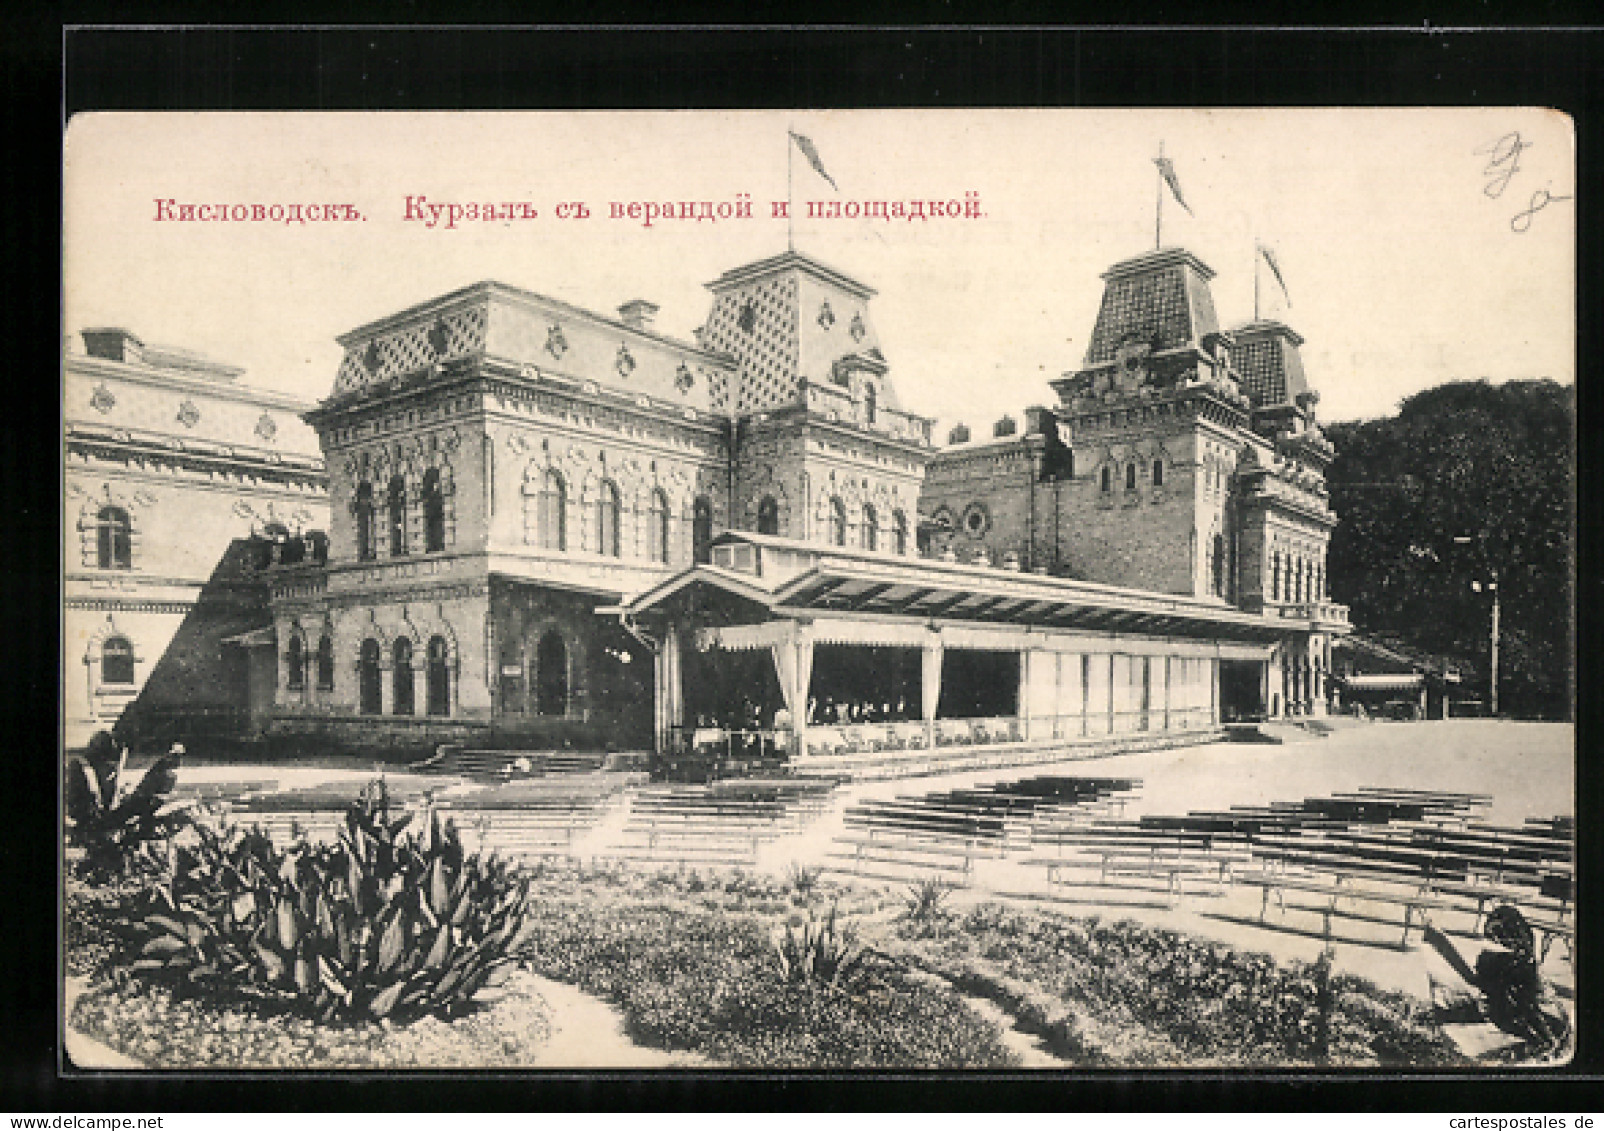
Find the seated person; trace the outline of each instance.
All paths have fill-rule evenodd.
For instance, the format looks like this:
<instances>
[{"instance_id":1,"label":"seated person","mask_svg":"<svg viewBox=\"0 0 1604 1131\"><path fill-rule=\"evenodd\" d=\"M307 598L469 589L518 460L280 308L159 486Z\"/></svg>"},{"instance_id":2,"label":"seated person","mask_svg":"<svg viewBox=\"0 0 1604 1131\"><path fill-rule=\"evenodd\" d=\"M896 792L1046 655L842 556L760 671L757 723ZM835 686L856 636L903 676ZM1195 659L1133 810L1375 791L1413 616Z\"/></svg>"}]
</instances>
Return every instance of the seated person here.
<instances>
[{"instance_id":1,"label":"seated person","mask_svg":"<svg viewBox=\"0 0 1604 1131\"><path fill-rule=\"evenodd\" d=\"M1424 938L1474 993L1441 984L1428 973L1435 1018L1439 1024L1487 1022L1524 1043L1523 1052L1531 1056L1547 1056L1565 1047L1571 1033L1568 1018L1546 987L1539 972L1532 929L1517 907L1503 904L1490 911L1483 931L1487 939L1497 945L1480 952L1472 969L1443 933L1427 923Z\"/></svg>"}]
</instances>

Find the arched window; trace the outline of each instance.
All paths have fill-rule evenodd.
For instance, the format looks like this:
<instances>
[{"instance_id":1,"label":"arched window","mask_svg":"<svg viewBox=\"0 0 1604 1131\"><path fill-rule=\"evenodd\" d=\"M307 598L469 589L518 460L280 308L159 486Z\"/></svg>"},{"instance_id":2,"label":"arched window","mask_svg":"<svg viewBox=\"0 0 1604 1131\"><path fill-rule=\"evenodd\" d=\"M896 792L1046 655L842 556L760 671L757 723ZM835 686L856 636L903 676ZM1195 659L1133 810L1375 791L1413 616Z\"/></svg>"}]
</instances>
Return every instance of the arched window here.
<instances>
[{"instance_id":1,"label":"arched window","mask_svg":"<svg viewBox=\"0 0 1604 1131\"><path fill-rule=\"evenodd\" d=\"M539 496L538 518L539 530L539 543L542 549L561 551L566 550L566 522L567 500L566 485L560 473L555 470L547 470Z\"/></svg>"},{"instance_id":2,"label":"arched window","mask_svg":"<svg viewBox=\"0 0 1604 1131\"><path fill-rule=\"evenodd\" d=\"M108 506L100 509L97 518L97 564L100 569L131 569L131 520L127 510L116 506Z\"/></svg>"},{"instance_id":3,"label":"arched window","mask_svg":"<svg viewBox=\"0 0 1604 1131\"><path fill-rule=\"evenodd\" d=\"M1162 458L1154 458L1152 465L1152 485L1155 487L1162 487L1164 479L1164 468Z\"/></svg>"},{"instance_id":4,"label":"arched window","mask_svg":"<svg viewBox=\"0 0 1604 1131\"><path fill-rule=\"evenodd\" d=\"M359 669L359 712L366 715L379 715L382 709L380 655L380 646L377 640L370 638L363 641L360 648Z\"/></svg>"},{"instance_id":5,"label":"arched window","mask_svg":"<svg viewBox=\"0 0 1604 1131\"><path fill-rule=\"evenodd\" d=\"M770 535L779 535L779 515L777 502L773 496L766 496L760 501L757 513L757 526L759 534Z\"/></svg>"},{"instance_id":6,"label":"arched window","mask_svg":"<svg viewBox=\"0 0 1604 1131\"><path fill-rule=\"evenodd\" d=\"M403 636L396 640L393 646L393 714L398 715L414 715L414 675L412 667L413 652L411 640Z\"/></svg>"},{"instance_id":7,"label":"arched window","mask_svg":"<svg viewBox=\"0 0 1604 1131\"><path fill-rule=\"evenodd\" d=\"M1213 537L1212 546L1212 576L1211 581L1213 595L1224 596L1225 556L1225 548L1223 534L1216 533Z\"/></svg>"},{"instance_id":8,"label":"arched window","mask_svg":"<svg viewBox=\"0 0 1604 1131\"><path fill-rule=\"evenodd\" d=\"M871 425L877 422L877 390L875 385L871 383L866 386L864 402L866 423Z\"/></svg>"},{"instance_id":9,"label":"arched window","mask_svg":"<svg viewBox=\"0 0 1604 1131\"><path fill-rule=\"evenodd\" d=\"M874 551L878 549L878 516L874 507L868 503L863 506L862 525L860 531L860 537L862 548L867 550Z\"/></svg>"},{"instance_id":10,"label":"arched window","mask_svg":"<svg viewBox=\"0 0 1604 1131\"><path fill-rule=\"evenodd\" d=\"M357 556L358 560L371 560L375 558L374 537L374 515L373 492L371 484L365 481L359 484L355 492L354 512Z\"/></svg>"},{"instance_id":11,"label":"arched window","mask_svg":"<svg viewBox=\"0 0 1604 1131\"><path fill-rule=\"evenodd\" d=\"M901 509L893 511L892 524L892 549L894 553L900 556L907 554L908 521L905 513Z\"/></svg>"},{"instance_id":12,"label":"arched window","mask_svg":"<svg viewBox=\"0 0 1604 1131\"><path fill-rule=\"evenodd\" d=\"M292 634L287 651L287 686L289 690L299 691L305 689L306 659L304 645L300 636Z\"/></svg>"},{"instance_id":13,"label":"arched window","mask_svg":"<svg viewBox=\"0 0 1604 1131\"><path fill-rule=\"evenodd\" d=\"M833 497L830 501L830 524L829 535L831 544L844 547L846 543L847 520L845 503L838 497Z\"/></svg>"},{"instance_id":14,"label":"arched window","mask_svg":"<svg viewBox=\"0 0 1604 1131\"><path fill-rule=\"evenodd\" d=\"M1106 465L1101 469L1100 480L1101 491L1106 494L1112 492L1112 480L1113 470L1112 465Z\"/></svg>"},{"instance_id":15,"label":"arched window","mask_svg":"<svg viewBox=\"0 0 1604 1131\"><path fill-rule=\"evenodd\" d=\"M432 716L445 716L450 714L449 669L448 659L450 653L444 637L437 635L430 639L427 648L427 713Z\"/></svg>"},{"instance_id":16,"label":"arched window","mask_svg":"<svg viewBox=\"0 0 1604 1131\"><path fill-rule=\"evenodd\" d=\"M445 550L445 521L444 498L440 483L439 469L431 468L425 474L422 486L422 492L425 532L425 552L438 552Z\"/></svg>"},{"instance_id":17,"label":"arched window","mask_svg":"<svg viewBox=\"0 0 1604 1131\"><path fill-rule=\"evenodd\" d=\"M333 643L331 636L325 632L320 638L316 655L316 682L318 691L332 691L334 686L334 666Z\"/></svg>"},{"instance_id":18,"label":"arched window","mask_svg":"<svg viewBox=\"0 0 1604 1131\"><path fill-rule=\"evenodd\" d=\"M537 649L537 691L538 713L547 716L563 716L567 714L568 696L568 669L566 645L561 635L553 629L541 636Z\"/></svg>"},{"instance_id":19,"label":"arched window","mask_svg":"<svg viewBox=\"0 0 1604 1131\"><path fill-rule=\"evenodd\" d=\"M710 561L710 546L713 535L713 512L711 502L705 497L697 497L693 507L693 558L696 563L705 563Z\"/></svg>"},{"instance_id":20,"label":"arched window","mask_svg":"<svg viewBox=\"0 0 1604 1131\"><path fill-rule=\"evenodd\" d=\"M101 683L106 684L132 685L135 681L135 659L133 647L127 637L115 636L104 640L101 651Z\"/></svg>"},{"instance_id":21,"label":"arched window","mask_svg":"<svg viewBox=\"0 0 1604 1131\"><path fill-rule=\"evenodd\" d=\"M661 489L655 489L651 495L648 528L648 544L649 559L656 563L667 564L669 560L669 510L667 497Z\"/></svg>"},{"instance_id":22,"label":"arched window","mask_svg":"<svg viewBox=\"0 0 1604 1131\"><path fill-rule=\"evenodd\" d=\"M1135 490L1137 486L1137 467L1134 461L1126 465L1125 485L1127 490Z\"/></svg>"},{"instance_id":23,"label":"arched window","mask_svg":"<svg viewBox=\"0 0 1604 1131\"><path fill-rule=\"evenodd\" d=\"M620 505L618 489L611 481L605 480L600 485L596 516L596 551L606 556L621 557L620 536Z\"/></svg>"},{"instance_id":24,"label":"arched window","mask_svg":"<svg viewBox=\"0 0 1604 1131\"><path fill-rule=\"evenodd\" d=\"M388 508L389 552L392 557L404 556L407 552L406 521L406 491L405 482L402 476L397 475L391 478L388 488Z\"/></svg>"}]
</instances>

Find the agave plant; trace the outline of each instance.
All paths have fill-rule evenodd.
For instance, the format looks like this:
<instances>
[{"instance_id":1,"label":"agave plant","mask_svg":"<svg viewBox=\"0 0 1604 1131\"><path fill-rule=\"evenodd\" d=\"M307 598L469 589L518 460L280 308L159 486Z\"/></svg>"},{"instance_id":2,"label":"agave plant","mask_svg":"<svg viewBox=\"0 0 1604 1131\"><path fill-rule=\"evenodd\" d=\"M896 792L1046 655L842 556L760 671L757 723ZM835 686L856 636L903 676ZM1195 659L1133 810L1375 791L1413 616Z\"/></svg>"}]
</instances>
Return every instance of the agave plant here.
<instances>
[{"instance_id":1,"label":"agave plant","mask_svg":"<svg viewBox=\"0 0 1604 1131\"><path fill-rule=\"evenodd\" d=\"M787 869L787 880L796 895L805 898L809 896L817 889L822 873L822 867L808 867L794 861Z\"/></svg>"},{"instance_id":2,"label":"agave plant","mask_svg":"<svg viewBox=\"0 0 1604 1131\"><path fill-rule=\"evenodd\" d=\"M824 922L817 922L811 915L798 934L790 924L786 925L783 936L774 940L782 977L787 983L819 985L845 989L862 970L866 954L850 924L837 928L837 909L833 904Z\"/></svg>"},{"instance_id":3,"label":"agave plant","mask_svg":"<svg viewBox=\"0 0 1604 1131\"><path fill-rule=\"evenodd\" d=\"M941 912L943 905L951 890L951 885L940 878L926 878L910 885L905 899L908 917L917 920L927 920L935 917Z\"/></svg>"},{"instance_id":4,"label":"agave plant","mask_svg":"<svg viewBox=\"0 0 1604 1131\"><path fill-rule=\"evenodd\" d=\"M406 833L414 813L393 817L381 782L349 808L337 846L299 844L280 851L258 831L202 829L196 847L175 846L166 882L156 888L157 907L146 919L150 934L134 969L180 975L190 982L224 981L302 1005L323 1019L411 1018L431 1013L448 1016L463 1012L477 993L503 973L527 913L527 890L503 861L464 854L457 829L428 806L417 831Z\"/></svg>"},{"instance_id":5,"label":"agave plant","mask_svg":"<svg viewBox=\"0 0 1604 1131\"><path fill-rule=\"evenodd\" d=\"M121 874L147 856L145 850L155 842L169 837L185 820L187 805L166 800L174 786L183 748L177 746L150 766L135 784L127 770L128 749L119 749L109 734L102 731L93 736L82 757L69 761L65 795L68 842L83 851L78 871L95 879Z\"/></svg>"}]
</instances>

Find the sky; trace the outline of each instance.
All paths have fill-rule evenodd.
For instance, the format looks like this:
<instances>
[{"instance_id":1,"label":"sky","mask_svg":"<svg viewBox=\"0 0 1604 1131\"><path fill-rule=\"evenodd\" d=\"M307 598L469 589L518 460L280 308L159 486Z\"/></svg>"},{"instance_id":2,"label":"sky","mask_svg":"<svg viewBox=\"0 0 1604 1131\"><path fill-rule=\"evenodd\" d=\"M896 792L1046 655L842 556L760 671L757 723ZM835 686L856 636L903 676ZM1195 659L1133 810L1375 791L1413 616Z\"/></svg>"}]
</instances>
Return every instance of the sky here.
<instances>
[{"instance_id":1,"label":"sky","mask_svg":"<svg viewBox=\"0 0 1604 1131\"><path fill-rule=\"evenodd\" d=\"M901 399L911 410L981 430L1003 413L1054 400L1047 382L1082 364L1109 265L1155 247L1155 205L1162 191L1162 244L1188 248L1215 270L1214 305L1227 327L1253 318L1257 240L1272 248L1286 285L1259 269L1260 314L1284 321L1304 336L1303 359L1325 421L1386 416L1408 395L1452 379L1574 379L1574 152L1570 119L1543 109L1075 110L400 114L95 114L72 119L66 143L63 334L76 352L83 327L121 325L148 342L187 348L247 369L243 382L316 401L329 395L342 353L335 337L364 323L473 282L491 278L608 314L635 297L658 303L657 329L687 340L711 308L705 285L732 267L786 250L788 225L770 207L791 197L795 247L878 290L871 313ZM364 220L299 224L157 220L157 199L196 204L350 203ZM976 192L980 218L809 220L805 202L961 200ZM436 202L524 202L537 218L431 227L406 217L408 195ZM749 194L753 218L708 221L611 219L611 202L734 202ZM1161 187L1153 159L1163 145L1190 213ZM834 189L788 141L788 128L811 138ZM557 216L564 202L586 203L588 219Z\"/></svg>"}]
</instances>

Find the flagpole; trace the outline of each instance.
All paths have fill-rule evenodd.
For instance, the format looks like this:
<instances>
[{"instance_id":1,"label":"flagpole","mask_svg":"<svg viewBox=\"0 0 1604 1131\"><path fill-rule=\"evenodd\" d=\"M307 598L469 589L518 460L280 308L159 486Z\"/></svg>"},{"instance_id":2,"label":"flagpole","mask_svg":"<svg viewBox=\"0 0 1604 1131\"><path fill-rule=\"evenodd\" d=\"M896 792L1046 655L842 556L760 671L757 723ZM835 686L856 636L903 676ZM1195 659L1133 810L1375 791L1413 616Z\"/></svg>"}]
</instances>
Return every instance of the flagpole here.
<instances>
[{"instance_id":1,"label":"flagpole","mask_svg":"<svg viewBox=\"0 0 1604 1131\"><path fill-rule=\"evenodd\" d=\"M1155 250L1161 248L1163 186L1162 166L1155 161L1156 214L1155 231ZM1161 138L1158 156L1161 162L1163 156L1163 142Z\"/></svg>"},{"instance_id":2,"label":"flagpole","mask_svg":"<svg viewBox=\"0 0 1604 1131\"><path fill-rule=\"evenodd\" d=\"M1253 250L1254 272L1254 319L1257 323L1260 318L1260 279L1261 267L1259 262L1261 257L1259 241L1255 237Z\"/></svg>"}]
</instances>

